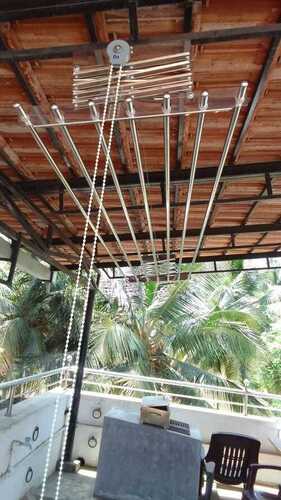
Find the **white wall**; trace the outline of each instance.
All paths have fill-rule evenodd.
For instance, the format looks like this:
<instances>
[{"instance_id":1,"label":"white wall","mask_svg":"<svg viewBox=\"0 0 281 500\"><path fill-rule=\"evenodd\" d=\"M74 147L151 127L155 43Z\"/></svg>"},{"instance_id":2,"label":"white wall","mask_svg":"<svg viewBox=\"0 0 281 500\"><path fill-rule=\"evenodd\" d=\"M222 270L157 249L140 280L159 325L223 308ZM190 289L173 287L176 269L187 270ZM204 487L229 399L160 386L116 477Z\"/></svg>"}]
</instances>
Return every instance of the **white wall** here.
<instances>
[{"instance_id":1,"label":"white wall","mask_svg":"<svg viewBox=\"0 0 281 500\"><path fill-rule=\"evenodd\" d=\"M4 411L0 412L0 500L19 500L32 487L41 485L44 469L49 435L51 427L56 396L56 392L52 391L14 405L12 417L4 417ZM262 452L260 456L260 463L281 464L281 456L276 447L270 440L274 440L281 451L280 430L280 420L272 418L250 417L223 413L187 406L172 404L171 409L172 417L186 422L200 430L203 442L207 445L213 432L223 431L246 434L255 437L262 442ZM93 466L97 465L102 432L103 418L111 408L118 408L137 411L140 404L140 399L111 396L83 391L78 418L78 427L75 437L73 458L83 457L87 465ZM56 425L56 437L54 443L49 473L53 473L60 452L62 431L65 419L65 411L68 401L67 393L62 393ZM35 426L39 426L39 436L36 442L32 442L32 451L25 447L14 446L12 455L11 472L6 472L8 466L11 443L15 439L24 441L26 437L31 437ZM281 482L280 474L267 474L261 477L263 482L277 483ZM30 466L33 470L33 479L28 485L25 481L26 472ZM97 441L97 445L93 448L88 447L88 441L93 435ZM93 410L100 410L101 414L93 418Z\"/></svg>"},{"instance_id":2,"label":"white wall","mask_svg":"<svg viewBox=\"0 0 281 500\"><path fill-rule=\"evenodd\" d=\"M0 413L0 500L18 500L32 487L40 486L42 480L45 464L48 443L57 393L54 391L33 398L14 405L13 410L13 415L7 418L2 410ZM58 415L55 428L55 436L49 473L53 473L60 451L62 430L65 419L65 411L67 402L67 398L66 394L61 394ZM17 440L24 441L26 437L30 437L32 449L14 444L12 454L10 453L12 440ZM26 472L30 466L33 470L33 477L30 483L25 482ZM37 441L32 441L32 434L37 425L40 429ZM12 459L10 472L7 472L10 454Z\"/></svg>"},{"instance_id":3,"label":"white wall","mask_svg":"<svg viewBox=\"0 0 281 500\"><path fill-rule=\"evenodd\" d=\"M280 431L281 425L280 419L274 418L258 417L229 414L183 405L171 404L171 414L172 418L186 422L200 430L202 441L207 445L210 440L211 434L217 432L229 432L245 434L253 437L261 441L261 446L260 463L264 463L281 465L281 454L272 442L273 441L281 447ZM140 407L140 399L132 398L126 398L119 396L109 396L101 394L89 392L83 392L78 417L78 427L76 433L73 454L74 458L81 457L91 466L96 466L97 464L102 432L103 418L111 408L120 408L135 411ZM262 482L281 483L280 473L270 473L266 472L261 475ZM94 449L88 446L88 441L93 435L97 441L97 445ZM93 417L93 410L97 409L101 410L101 415L98 419Z\"/></svg>"}]
</instances>

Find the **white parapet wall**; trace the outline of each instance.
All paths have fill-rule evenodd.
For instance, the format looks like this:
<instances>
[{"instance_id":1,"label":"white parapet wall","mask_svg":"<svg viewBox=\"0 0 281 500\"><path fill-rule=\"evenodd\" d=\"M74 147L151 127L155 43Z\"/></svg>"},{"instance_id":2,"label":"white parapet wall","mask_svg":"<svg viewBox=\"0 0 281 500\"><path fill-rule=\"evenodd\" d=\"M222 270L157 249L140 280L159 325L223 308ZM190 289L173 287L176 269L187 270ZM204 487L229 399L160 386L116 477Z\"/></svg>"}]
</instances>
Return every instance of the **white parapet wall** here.
<instances>
[{"instance_id":1,"label":"white parapet wall","mask_svg":"<svg viewBox=\"0 0 281 500\"><path fill-rule=\"evenodd\" d=\"M281 466L281 420L273 417L246 416L189 406L176 404L171 404L171 417L187 423L200 431L202 441L207 448L212 433L219 432L225 432L245 434L261 441L260 463L264 463ZM103 419L110 409L115 408L131 411L137 411L140 407L140 399L96 393L90 392L82 392L78 420L78 425L75 437L73 458L83 458L86 464L93 467L97 465L102 433ZM259 478L261 482L272 484L281 484L280 472L262 472Z\"/></svg>"},{"instance_id":2,"label":"white parapet wall","mask_svg":"<svg viewBox=\"0 0 281 500\"><path fill-rule=\"evenodd\" d=\"M57 392L53 391L21 402L14 405L12 416L9 417L5 416L5 411L0 411L0 500L19 500L28 492L31 487L36 487L41 484L44 472L46 457L54 411ZM60 455L62 431L65 421L65 414L68 398L66 394L62 392L59 399L59 409L56 421L54 442L52 450L49 475L55 470L56 462Z\"/></svg>"},{"instance_id":3,"label":"white parapet wall","mask_svg":"<svg viewBox=\"0 0 281 500\"><path fill-rule=\"evenodd\" d=\"M36 488L41 484L44 472L47 451L57 392L52 391L14 405L12 417L6 417L4 411L0 411L0 500L21 500L31 488ZM208 410L196 407L175 404L171 404L171 417L180 420L198 429L201 435L202 441L207 448L212 432L229 432L246 434L261 440L260 463L264 463L281 465L281 442L280 435L281 423L280 419L274 418L254 417ZM78 424L75 436L73 458L83 458L86 465L95 467L98 462L104 416L113 408L132 411L138 411L140 407L140 399L82 391L78 419ZM63 392L60 396L59 409L55 429L55 436L48 475L54 471L61 451L62 432L65 422L65 413L69 399L69 393ZM280 473L268 473L260 476L261 482L272 484L281 483Z\"/></svg>"}]
</instances>

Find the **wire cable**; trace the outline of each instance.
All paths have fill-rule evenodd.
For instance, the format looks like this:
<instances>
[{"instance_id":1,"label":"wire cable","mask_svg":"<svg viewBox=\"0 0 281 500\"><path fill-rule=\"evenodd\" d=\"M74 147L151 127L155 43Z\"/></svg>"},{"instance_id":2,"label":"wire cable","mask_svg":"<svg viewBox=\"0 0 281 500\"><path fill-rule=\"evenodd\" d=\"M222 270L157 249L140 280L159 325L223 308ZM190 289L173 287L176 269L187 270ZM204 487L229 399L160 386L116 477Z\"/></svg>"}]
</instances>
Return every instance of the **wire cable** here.
<instances>
[{"instance_id":1,"label":"wire cable","mask_svg":"<svg viewBox=\"0 0 281 500\"><path fill-rule=\"evenodd\" d=\"M93 243L91 260L86 289L80 333L78 343L74 375L72 383L70 400L69 405L69 411L66 418L65 430L61 452L61 456L57 481L55 496L54 500L58 500L60 491L63 469L67 440L69 429L73 402L74 392L77 376L77 371L81 349L89 295L92 283L92 274L96 251L97 245L97 234L96 232ZM108 149L105 162L102 186L96 226L98 231L101 219L103 201L104 197L110 154L113 136L114 126L117 108L119 91L122 74L122 66L120 66L118 74L118 79L116 87L116 92L113 109L112 118L108 142ZM86 243L86 239L94 195L94 182L93 181L90 196L87 217L84 232L84 238L82 241ZM99 140L96 159L95 172L96 173L99 162L102 144L101 137ZM103 132L106 111L108 104L108 100L106 98L102 124L103 124L102 131ZM110 85L113 69L110 65L109 83L108 86L108 92L110 89ZM96 177L94 174L94 181Z\"/></svg>"},{"instance_id":2,"label":"wire cable","mask_svg":"<svg viewBox=\"0 0 281 500\"><path fill-rule=\"evenodd\" d=\"M89 221L91 210L91 198L89 202L87 218L84 230L83 241L81 249L77 274L71 311L64 350L62 365L63 369L67 363L67 356L71 334L79 287L82 271L82 265L87 236ZM54 438L56 424L59 408L61 396L60 392L55 399L55 407L51 427L44 472L40 497L40 500L43 500L45 495L46 485L50 465L50 461ZM99 163L100 152L100 148L98 144L94 173L92 181L92 188L95 184L97 171ZM109 72L108 85L107 93L109 94L113 69L111 65ZM102 127L104 127L107 109L108 99L106 99L104 109L102 123ZM62 388L63 384L64 371L62 369L59 386ZM80 340L78 347L82 345ZM60 475L61 477L62 472L61 470ZM96 239L97 232L95 236Z\"/></svg>"}]
</instances>

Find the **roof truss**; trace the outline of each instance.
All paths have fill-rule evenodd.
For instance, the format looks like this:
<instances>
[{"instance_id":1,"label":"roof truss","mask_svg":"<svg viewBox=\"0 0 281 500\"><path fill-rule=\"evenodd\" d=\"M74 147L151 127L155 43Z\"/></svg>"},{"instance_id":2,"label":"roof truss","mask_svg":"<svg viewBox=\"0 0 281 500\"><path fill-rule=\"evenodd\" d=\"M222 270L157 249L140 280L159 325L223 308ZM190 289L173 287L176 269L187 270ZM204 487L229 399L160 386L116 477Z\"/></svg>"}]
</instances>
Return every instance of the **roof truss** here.
<instances>
[{"instance_id":1,"label":"roof truss","mask_svg":"<svg viewBox=\"0 0 281 500\"><path fill-rule=\"evenodd\" d=\"M247 27L208 31L197 32L179 33L163 37L139 38L133 44L146 44L144 45L159 44L166 45L178 41L188 41L193 45L202 45L212 43L227 42L237 40L249 39L270 36L281 36L281 23L252 26ZM93 42L86 44L81 44L39 48L12 50L0 51L0 62L41 60L73 57L76 53L83 54L92 53L93 51L106 48L107 42ZM130 39L128 43L132 43Z\"/></svg>"}]
</instances>

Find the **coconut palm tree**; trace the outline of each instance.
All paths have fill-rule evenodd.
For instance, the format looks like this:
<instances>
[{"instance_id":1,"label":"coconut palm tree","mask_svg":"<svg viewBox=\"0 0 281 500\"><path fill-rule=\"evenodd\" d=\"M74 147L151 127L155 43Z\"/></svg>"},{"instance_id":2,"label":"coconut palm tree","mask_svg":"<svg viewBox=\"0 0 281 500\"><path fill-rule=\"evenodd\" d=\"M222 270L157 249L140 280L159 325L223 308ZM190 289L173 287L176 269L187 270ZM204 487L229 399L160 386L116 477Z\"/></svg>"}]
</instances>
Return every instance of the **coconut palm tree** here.
<instances>
[{"instance_id":1,"label":"coconut palm tree","mask_svg":"<svg viewBox=\"0 0 281 500\"><path fill-rule=\"evenodd\" d=\"M67 276L58 272L51 284L37 280L26 274L18 273L15 278L11 289L3 285L0 286L0 375L5 376L8 371L13 371L12 376L21 376L24 370L47 369L59 362L63 351L70 314L73 294L73 283ZM70 350L75 350L77 337L80 325L79 321L82 303L81 294L78 298L77 311L74 320L70 345Z\"/></svg>"},{"instance_id":2,"label":"coconut palm tree","mask_svg":"<svg viewBox=\"0 0 281 500\"><path fill-rule=\"evenodd\" d=\"M224 384L228 378L238 382L243 380L257 349L261 348L260 333L264 327L253 298L246 295L242 273L234 276L227 274L214 274L195 276L189 281L185 281L158 288L152 283L148 283L133 304L127 301L122 287L110 291L108 301L101 297L96 308L89 348L94 364L108 368L134 370L146 375L174 378L181 378L197 381Z\"/></svg>"}]
</instances>

